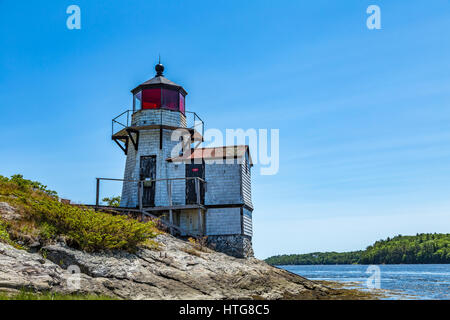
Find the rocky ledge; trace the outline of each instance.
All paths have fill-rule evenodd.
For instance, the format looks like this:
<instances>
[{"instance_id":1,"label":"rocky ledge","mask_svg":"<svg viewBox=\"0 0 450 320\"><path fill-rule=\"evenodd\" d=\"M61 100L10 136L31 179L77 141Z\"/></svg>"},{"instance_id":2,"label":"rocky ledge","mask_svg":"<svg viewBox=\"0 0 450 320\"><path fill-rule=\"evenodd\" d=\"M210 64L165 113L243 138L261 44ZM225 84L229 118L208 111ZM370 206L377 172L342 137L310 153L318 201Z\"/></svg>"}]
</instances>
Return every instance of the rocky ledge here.
<instances>
[{"instance_id":1,"label":"rocky ledge","mask_svg":"<svg viewBox=\"0 0 450 320\"><path fill-rule=\"evenodd\" d=\"M238 259L207 249L200 251L189 243L163 233L157 239L161 247L157 250L142 248L135 253L119 252L88 253L70 248L62 242L44 247L37 254L14 248L6 244L0 243L0 291L12 292L24 289L40 292L75 293L84 293L104 295L125 299L340 299L367 298L364 294L350 290L332 289L324 285L271 266L255 258L245 259Z\"/></svg>"}]
</instances>

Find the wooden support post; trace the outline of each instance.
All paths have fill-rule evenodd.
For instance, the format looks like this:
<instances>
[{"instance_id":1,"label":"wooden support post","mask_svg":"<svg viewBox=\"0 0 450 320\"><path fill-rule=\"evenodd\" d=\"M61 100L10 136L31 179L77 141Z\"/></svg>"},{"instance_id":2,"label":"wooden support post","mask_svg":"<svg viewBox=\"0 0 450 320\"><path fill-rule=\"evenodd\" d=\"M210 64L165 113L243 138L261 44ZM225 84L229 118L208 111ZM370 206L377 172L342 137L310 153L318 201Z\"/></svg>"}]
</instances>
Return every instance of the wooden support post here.
<instances>
[{"instance_id":1,"label":"wooden support post","mask_svg":"<svg viewBox=\"0 0 450 320\"><path fill-rule=\"evenodd\" d=\"M140 192L140 181L138 181L137 184L137 195L138 199L137 200L138 204L138 208L139 208L139 204Z\"/></svg>"},{"instance_id":2,"label":"wooden support post","mask_svg":"<svg viewBox=\"0 0 450 320\"><path fill-rule=\"evenodd\" d=\"M202 210L200 207L198 210L198 223L199 235L203 235L204 231L203 233L203 225Z\"/></svg>"},{"instance_id":3,"label":"wooden support post","mask_svg":"<svg viewBox=\"0 0 450 320\"><path fill-rule=\"evenodd\" d=\"M100 200L100 179L98 178L96 178L97 182L96 183L96 207L98 207L100 203L99 204Z\"/></svg>"},{"instance_id":4,"label":"wooden support post","mask_svg":"<svg viewBox=\"0 0 450 320\"><path fill-rule=\"evenodd\" d=\"M126 156L127 154L127 142L125 146L125 147L121 145L118 141L118 140L113 138L113 140L122 150L125 154ZM128 141L127 139L126 141Z\"/></svg>"},{"instance_id":5,"label":"wooden support post","mask_svg":"<svg viewBox=\"0 0 450 320\"><path fill-rule=\"evenodd\" d=\"M172 185L171 180L167 180L167 184L168 198L169 206L172 206Z\"/></svg>"},{"instance_id":6,"label":"wooden support post","mask_svg":"<svg viewBox=\"0 0 450 320\"><path fill-rule=\"evenodd\" d=\"M169 209L169 214L170 230L170 234L174 235L172 234L174 234L174 230L172 226L173 224L173 210L171 209Z\"/></svg>"},{"instance_id":7,"label":"wooden support post","mask_svg":"<svg viewBox=\"0 0 450 320\"><path fill-rule=\"evenodd\" d=\"M138 194L139 210L143 211L143 181L139 181Z\"/></svg>"},{"instance_id":8,"label":"wooden support post","mask_svg":"<svg viewBox=\"0 0 450 320\"><path fill-rule=\"evenodd\" d=\"M167 180L167 184L169 203L169 221L171 226L172 224L173 226L173 210L171 209L172 205L172 182L171 180ZM170 232L173 236L173 230L172 226L170 228Z\"/></svg>"},{"instance_id":9,"label":"wooden support post","mask_svg":"<svg viewBox=\"0 0 450 320\"><path fill-rule=\"evenodd\" d=\"M141 192L140 194L141 187L140 182L141 181L137 182L137 194L138 200L137 198L138 205L138 209L141 210L140 205L140 196Z\"/></svg>"},{"instance_id":10,"label":"wooden support post","mask_svg":"<svg viewBox=\"0 0 450 320\"><path fill-rule=\"evenodd\" d=\"M199 182L200 182L198 178L195 178L195 188L197 204L200 205L200 186Z\"/></svg>"}]
</instances>

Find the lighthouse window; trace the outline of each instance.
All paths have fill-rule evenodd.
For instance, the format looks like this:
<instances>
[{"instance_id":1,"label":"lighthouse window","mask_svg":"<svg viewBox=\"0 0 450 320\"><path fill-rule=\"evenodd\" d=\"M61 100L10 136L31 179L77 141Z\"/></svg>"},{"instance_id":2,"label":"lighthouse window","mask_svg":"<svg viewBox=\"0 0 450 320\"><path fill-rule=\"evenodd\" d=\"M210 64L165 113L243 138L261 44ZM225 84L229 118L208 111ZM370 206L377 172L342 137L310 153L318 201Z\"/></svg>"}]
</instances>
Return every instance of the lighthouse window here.
<instances>
[{"instance_id":1,"label":"lighthouse window","mask_svg":"<svg viewBox=\"0 0 450 320\"><path fill-rule=\"evenodd\" d=\"M142 91L142 109L156 109L161 107L161 91L160 87L155 89L146 89Z\"/></svg>"},{"instance_id":2,"label":"lighthouse window","mask_svg":"<svg viewBox=\"0 0 450 320\"><path fill-rule=\"evenodd\" d=\"M184 115L185 111L185 99L184 95L177 90L173 90L165 88L147 88L149 89L144 89L134 95L133 104L133 110L148 109L165 109L182 112Z\"/></svg>"},{"instance_id":3,"label":"lighthouse window","mask_svg":"<svg viewBox=\"0 0 450 320\"><path fill-rule=\"evenodd\" d=\"M138 93L134 95L133 108L134 112L136 110L140 110L142 107L142 94L143 93L139 92Z\"/></svg>"},{"instance_id":4,"label":"lighthouse window","mask_svg":"<svg viewBox=\"0 0 450 320\"><path fill-rule=\"evenodd\" d=\"M164 89L163 87L162 92L162 108L171 110L178 111L178 91L171 90L169 89Z\"/></svg>"},{"instance_id":5,"label":"lighthouse window","mask_svg":"<svg viewBox=\"0 0 450 320\"><path fill-rule=\"evenodd\" d=\"M180 92L179 94L179 107L180 113L181 111L184 115L185 113L185 98Z\"/></svg>"}]
</instances>

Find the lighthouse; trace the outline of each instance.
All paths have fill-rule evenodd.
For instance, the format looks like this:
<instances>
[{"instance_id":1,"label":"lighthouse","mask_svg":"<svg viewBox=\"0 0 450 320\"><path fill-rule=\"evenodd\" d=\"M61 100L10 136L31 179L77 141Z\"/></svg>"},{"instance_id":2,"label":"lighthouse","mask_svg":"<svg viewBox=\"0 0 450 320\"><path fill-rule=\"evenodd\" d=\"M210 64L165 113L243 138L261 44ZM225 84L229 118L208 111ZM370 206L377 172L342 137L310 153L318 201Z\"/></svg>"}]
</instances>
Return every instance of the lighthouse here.
<instances>
[{"instance_id":1,"label":"lighthouse","mask_svg":"<svg viewBox=\"0 0 450 320\"><path fill-rule=\"evenodd\" d=\"M193 235L205 238L215 249L236 257L243 258L253 256L252 241L253 230L252 225L253 205L251 199L251 172L252 162L248 145L238 145L210 148L200 147L203 141L204 122L195 112L186 110L186 101L187 91L181 86L171 81L164 76L165 67L159 62L155 67L156 73L154 77L131 90L133 101L132 109L126 111L113 119L112 139L126 155L126 159L121 200L119 210L135 210L160 219L167 224L172 232L182 237Z\"/></svg>"}]
</instances>

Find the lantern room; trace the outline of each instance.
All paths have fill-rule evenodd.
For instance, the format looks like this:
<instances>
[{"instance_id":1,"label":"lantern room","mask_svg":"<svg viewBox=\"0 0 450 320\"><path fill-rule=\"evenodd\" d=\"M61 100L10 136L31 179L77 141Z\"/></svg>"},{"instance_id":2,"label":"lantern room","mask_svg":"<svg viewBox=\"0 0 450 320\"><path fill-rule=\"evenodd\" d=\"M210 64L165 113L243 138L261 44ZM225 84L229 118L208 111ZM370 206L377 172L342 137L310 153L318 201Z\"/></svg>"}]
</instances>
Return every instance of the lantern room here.
<instances>
[{"instance_id":1,"label":"lantern room","mask_svg":"<svg viewBox=\"0 0 450 320\"><path fill-rule=\"evenodd\" d=\"M133 112L148 109L164 109L174 111L178 111L185 115L185 99L187 92L179 85L169 80L163 76L164 66L160 63L155 66L156 76L153 78L141 84L132 90L133 98Z\"/></svg>"}]
</instances>

